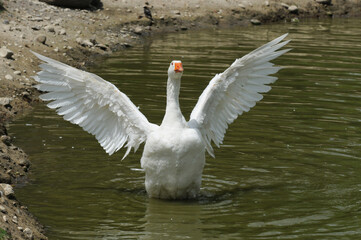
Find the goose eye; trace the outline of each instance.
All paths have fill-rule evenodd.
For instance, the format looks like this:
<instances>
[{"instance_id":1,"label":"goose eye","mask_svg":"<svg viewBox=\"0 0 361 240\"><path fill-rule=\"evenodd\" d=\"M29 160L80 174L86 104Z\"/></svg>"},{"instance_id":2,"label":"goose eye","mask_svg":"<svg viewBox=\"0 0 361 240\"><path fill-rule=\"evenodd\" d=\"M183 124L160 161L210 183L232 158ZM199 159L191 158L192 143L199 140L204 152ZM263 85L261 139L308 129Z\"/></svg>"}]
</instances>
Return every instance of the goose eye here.
<instances>
[{"instance_id":1,"label":"goose eye","mask_svg":"<svg viewBox=\"0 0 361 240\"><path fill-rule=\"evenodd\" d=\"M173 62L170 64L173 65Z\"/></svg>"}]
</instances>

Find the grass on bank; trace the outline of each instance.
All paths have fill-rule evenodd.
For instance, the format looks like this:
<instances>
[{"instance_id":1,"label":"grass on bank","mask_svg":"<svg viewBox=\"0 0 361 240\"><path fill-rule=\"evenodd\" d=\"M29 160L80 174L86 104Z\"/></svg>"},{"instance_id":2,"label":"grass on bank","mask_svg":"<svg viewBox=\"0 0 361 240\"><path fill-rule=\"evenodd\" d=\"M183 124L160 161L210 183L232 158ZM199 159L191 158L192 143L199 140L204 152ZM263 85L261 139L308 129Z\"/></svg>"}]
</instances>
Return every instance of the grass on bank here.
<instances>
[{"instance_id":1,"label":"grass on bank","mask_svg":"<svg viewBox=\"0 0 361 240\"><path fill-rule=\"evenodd\" d=\"M4 229L0 228L0 240L4 240L8 239L8 235L6 231Z\"/></svg>"}]
</instances>

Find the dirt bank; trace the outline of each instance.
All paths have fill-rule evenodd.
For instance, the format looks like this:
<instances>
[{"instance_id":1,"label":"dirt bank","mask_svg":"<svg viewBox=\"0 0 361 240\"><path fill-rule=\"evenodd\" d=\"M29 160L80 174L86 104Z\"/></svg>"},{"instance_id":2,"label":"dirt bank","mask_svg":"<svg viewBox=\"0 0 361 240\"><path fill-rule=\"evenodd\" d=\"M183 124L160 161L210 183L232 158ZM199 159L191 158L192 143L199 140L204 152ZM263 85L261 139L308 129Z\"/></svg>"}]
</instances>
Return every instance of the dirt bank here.
<instances>
[{"instance_id":1,"label":"dirt bank","mask_svg":"<svg viewBox=\"0 0 361 240\"><path fill-rule=\"evenodd\" d=\"M357 0L332 0L330 5L328 0L241 0L237 1L221 0L204 1L200 0L176 1L148 0L153 20L145 17L143 7L146 1L134 0L101 0L103 5L101 9L96 8L84 10L64 8L53 6L34 0L13 0L1 1L5 10L0 10L0 239L46 239L43 228L16 199L12 186L26 182L26 177L30 167L30 163L25 153L20 149L12 144L3 124L31 110L32 105L38 102L38 92L32 87L35 83L31 77L38 69L38 62L29 50L35 51L79 68L85 69L90 64L96 63L100 58L143 41L145 37L166 32L186 31L192 29L238 25L262 24L279 21L291 21L296 22L308 17L341 17L356 16L361 14L361 2Z\"/></svg>"}]
</instances>

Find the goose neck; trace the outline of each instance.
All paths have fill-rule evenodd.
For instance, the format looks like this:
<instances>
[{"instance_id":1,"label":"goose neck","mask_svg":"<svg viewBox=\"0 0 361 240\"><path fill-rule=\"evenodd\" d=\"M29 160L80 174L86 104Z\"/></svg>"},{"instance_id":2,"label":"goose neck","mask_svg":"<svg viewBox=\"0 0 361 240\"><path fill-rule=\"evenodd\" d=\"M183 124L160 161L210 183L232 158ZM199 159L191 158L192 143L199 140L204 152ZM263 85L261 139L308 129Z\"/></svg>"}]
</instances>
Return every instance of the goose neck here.
<instances>
[{"instance_id":1,"label":"goose neck","mask_svg":"<svg viewBox=\"0 0 361 240\"><path fill-rule=\"evenodd\" d=\"M180 79L173 78L169 77L167 83L167 106L170 105L170 106L174 105L178 105L179 108L179 102L180 84Z\"/></svg>"},{"instance_id":2,"label":"goose neck","mask_svg":"<svg viewBox=\"0 0 361 240\"><path fill-rule=\"evenodd\" d=\"M166 113L162 124L169 123L173 124L173 125L177 123L183 123L183 119L184 119L180 109L179 103L180 83L181 83L180 78L173 78L169 77L167 83L167 96Z\"/></svg>"}]
</instances>

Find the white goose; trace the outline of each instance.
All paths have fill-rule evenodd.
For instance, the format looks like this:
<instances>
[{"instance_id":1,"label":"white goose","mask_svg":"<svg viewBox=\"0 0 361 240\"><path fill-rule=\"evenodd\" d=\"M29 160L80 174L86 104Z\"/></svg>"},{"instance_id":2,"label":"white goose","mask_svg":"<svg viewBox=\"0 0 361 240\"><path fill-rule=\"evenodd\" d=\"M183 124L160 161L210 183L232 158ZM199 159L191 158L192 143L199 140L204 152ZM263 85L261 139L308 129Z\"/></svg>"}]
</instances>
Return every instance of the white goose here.
<instances>
[{"instance_id":1,"label":"white goose","mask_svg":"<svg viewBox=\"0 0 361 240\"><path fill-rule=\"evenodd\" d=\"M34 53L38 58L45 62L39 66L43 69L33 78L41 84L36 86L38 90L50 92L40 96L42 100L51 101L47 106L56 110L64 119L80 126L86 131L94 135L100 144L109 155L113 154L126 144L127 150L123 159L127 156L132 148L136 151L141 143L146 142L141 160L141 166L145 172L145 187L149 197L167 199L177 199L196 198L200 190L203 169L205 162L205 149L214 158L211 140L218 147L222 143L228 124L232 123L239 115L250 110L263 97L260 93L268 92L271 88L268 84L272 83L278 79L269 75L277 72L281 68L273 66L270 61L287 52L289 49L277 51L290 41L280 42L288 35L285 34L237 60L227 69L223 73L215 75L201 95L187 123L181 112L178 100L183 69L181 61L172 61L168 69L167 98L166 113L160 126L148 122L147 118L143 115L124 93L120 92L114 85L91 73L85 72L41 55Z\"/></svg>"}]
</instances>

